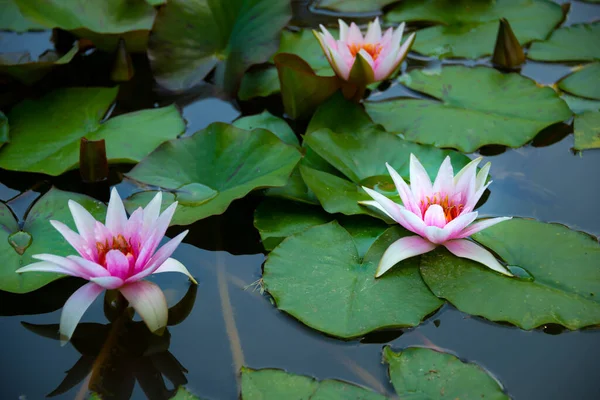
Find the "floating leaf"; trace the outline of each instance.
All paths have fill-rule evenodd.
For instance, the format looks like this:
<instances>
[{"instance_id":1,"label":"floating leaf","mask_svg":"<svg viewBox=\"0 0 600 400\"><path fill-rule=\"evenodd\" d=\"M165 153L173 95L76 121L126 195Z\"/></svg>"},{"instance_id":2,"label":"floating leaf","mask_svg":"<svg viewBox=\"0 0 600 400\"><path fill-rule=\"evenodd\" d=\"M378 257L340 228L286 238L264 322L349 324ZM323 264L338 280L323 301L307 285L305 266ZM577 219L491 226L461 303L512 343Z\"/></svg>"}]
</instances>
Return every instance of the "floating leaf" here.
<instances>
[{"instance_id":1,"label":"floating leaf","mask_svg":"<svg viewBox=\"0 0 600 400\"><path fill-rule=\"evenodd\" d=\"M280 88L279 79L276 67L273 65L268 65L267 67L255 70L251 70L245 73L242 79L238 93L239 99L243 101L249 100L256 97L266 97L279 92Z\"/></svg>"},{"instance_id":2,"label":"floating leaf","mask_svg":"<svg viewBox=\"0 0 600 400\"><path fill-rule=\"evenodd\" d=\"M300 170L305 183L316 196L325 210L330 213L342 213L347 215L366 214L386 219L382 213L358 204L358 201L372 200L361 187L366 186L374 189L398 202L400 200L385 164L389 163L407 180L409 175L409 161L411 153L416 155L429 173L434 178L444 158L450 154L456 171L470 161L466 156L451 150L441 150L434 147L421 145L403 140L397 136L389 133L372 123L362 108L338 95L320 107L310 123L304 139L305 145L318 156L320 163L316 165L314 155L310 160L308 151L301 164ZM329 125L334 131L320 127Z\"/></svg>"},{"instance_id":3,"label":"floating leaf","mask_svg":"<svg viewBox=\"0 0 600 400\"><path fill-rule=\"evenodd\" d=\"M271 131L285 143L299 148L300 147L298 139L294 132L284 120L273 115L265 110L263 113L255 115L243 117L233 122L233 125L239 128L247 130L264 129Z\"/></svg>"},{"instance_id":4,"label":"floating leaf","mask_svg":"<svg viewBox=\"0 0 600 400\"><path fill-rule=\"evenodd\" d=\"M178 388L178 389L174 396L169 399L174 400L201 400L200 398L193 394L188 390L184 387L182 386Z\"/></svg>"},{"instance_id":5,"label":"floating leaf","mask_svg":"<svg viewBox=\"0 0 600 400\"><path fill-rule=\"evenodd\" d=\"M45 27L23 16L16 3L19 0L0 0L0 10L3 10L0 14L0 30L8 30L20 33L30 30L40 30L45 29Z\"/></svg>"},{"instance_id":6,"label":"floating leaf","mask_svg":"<svg viewBox=\"0 0 600 400\"><path fill-rule=\"evenodd\" d=\"M11 142L3 147L0 152L0 167L10 170L44 173L50 175L59 175L78 166L79 158L80 138L85 137L89 140L105 140L108 159L112 163L136 163L165 141L176 137L185 130L185 124L175 106L144 110L118 116L103 123L99 122L116 97L118 88L67 88L57 90L35 100L25 100L12 109L9 114Z\"/></svg>"},{"instance_id":7,"label":"floating leaf","mask_svg":"<svg viewBox=\"0 0 600 400\"><path fill-rule=\"evenodd\" d=\"M311 377L287 373L283 370L271 369L254 370L242 366L241 373L241 400L309 400L385 400L387 397L356 385L342 381L330 379L319 381Z\"/></svg>"},{"instance_id":8,"label":"floating leaf","mask_svg":"<svg viewBox=\"0 0 600 400\"><path fill-rule=\"evenodd\" d=\"M481 399L492 400L509 399L497 381L478 365L470 363L464 363L454 355L430 349L414 347L405 349L397 353L393 352L388 346L383 349L383 359L389 366L389 375L397 394L400 398L437 399L445 398L452 399L470 400Z\"/></svg>"},{"instance_id":9,"label":"floating leaf","mask_svg":"<svg viewBox=\"0 0 600 400\"><path fill-rule=\"evenodd\" d=\"M580 24L564 27L556 30L547 41L533 43L527 55L531 60L548 61L577 61L600 60L600 42L597 37L600 37L600 22L596 22L589 24Z\"/></svg>"},{"instance_id":10,"label":"floating leaf","mask_svg":"<svg viewBox=\"0 0 600 400\"><path fill-rule=\"evenodd\" d=\"M39 61L32 61L29 53L8 53L0 54L0 74L9 76L27 85L31 85L41 79L55 67L69 63L77 53L80 48L76 45L67 53L61 57L55 51L48 51L39 57Z\"/></svg>"},{"instance_id":11,"label":"floating leaf","mask_svg":"<svg viewBox=\"0 0 600 400\"><path fill-rule=\"evenodd\" d=\"M123 38L127 44L127 50L139 52L145 51L149 32L152 27L155 15L155 10L151 5L144 1L114 0L92 1L81 2L76 6L66 7L63 0L15 0L21 12L28 18L49 28L58 28L70 31L81 37L89 39L102 50L111 51L117 48L119 40Z\"/></svg>"},{"instance_id":12,"label":"floating leaf","mask_svg":"<svg viewBox=\"0 0 600 400\"><path fill-rule=\"evenodd\" d=\"M215 78L216 83L230 93L235 93L244 72L252 65L267 61L277 49L280 31L286 26L291 17L290 1L254 0L232 0L225 2L209 0L173 0L159 9L149 46L149 57L157 82L170 90L183 90L199 84L212 69L216 67Z\"/></svg>"},{"instance_id":13,"label":"floating leaf","mask_svg":"<svg viewBox=\"0 0 600 400\"><path fill-rule=\"evenodd\" d=\"M574 94L574 95L586 98L600 100L600 85L593 83L600 82L600 62L596 62L587 65L559 81L558 86L561 90Z\"/></svg>"},{"instance_id":14,"label":"floating leaf","mask_svg":"<svg viewBox=\"0 0 600 400\"><path fill-rule=\"evenodd\" d=\"M257 208L254 217L254 226L259 231L265 250L272 251L284 239L309 228L327 223L336 218L332 215L327 213L319 207L296 202L266 199ZM348 217L342 216L337 216L337 221L353 236L360 258L364 255L376 239L388 226L383 222L369 217L357 216Z\"/></svg>"},{"instance_id":15,"label":"floating leaf","mask_svg":"<svg viewBox=\"0 0 600 400\"><path fill-rule=\"evenodd\" d=\"M581 114L587 111L600 111L600 100L593 100L581 98L576 96L572 96L564 93L561 97L568 105L572 112L576 114Z\"/></svg>"},{"instance_id":16,"label":"floating leaf","mask_svg":"<svg viewBox=\"0 0 600 400\"><path fill-rule=\"evenodd\" d=\"M478 58L492 53L498 30L498 19L503 18L509 22L519 42L523 45L534 40L543 40L563 18L561 8L558 4L545 0L502 0L492 1L470 0L457 1L439 0L403 0L386 15L386 21L397 23L404 21L411 22L425 22L439 24L419 31L412 49L424 55L442 57Z\"/></svg>"},{"instance_id":17,"label":"floating leaf","mask_svg":"<svg viewBox=\"0 0 600 400\"><path fill-rule=\"evenodd\" d=\"M600 148L600 112L596 111L597 112L588 112L575 116L574 127L575 144L574 147L577 150Z\"/></svg>"},{"instance_id":18,"label":"floating leaf","mask_svg":"<svg viewBox=\"0 0 600 400\"><path fill-rule=\"evenodd\" d=\"M264 265L263 280L266 288L273 297L279 309L290 314L312 328L340 338L354 338L378 329L416 326L427 315L439 308L442 304L423 283L418 270L418 258L406 260L401 268L396 268L384 279L375 280L374 276L377 265L383 253L392 242L408 233L397 227L391 228L377 238L365 256L361 258L352 235L335 221L311 228L288 238L272 251Z\"/></svg>"},{"instance_id":19,"label":"floating leaf","mask_svg":"<svg viewBox=\"0 0 600 400\"><path fill-rule=\"evenodd\" d=\"M472 152L485 145L495 144L518 147L533 139L538 132L549 125L568 119L571 115L569 108L550 87L539 88L534 81L514 73L504 74L492 68L480 67L448 66L442 68L440 74L430 75L418 70L412 71L404 82L409 88L426 93L437 100L400 98L387 101L366 103L367 112L376 123L381 123L387 131L402 133L406 139L439 147L452 147L468 153Z\"/></svg>"},{"instance_id":20,"label":"floating leaf","mask_svg":"<svg viewBox=\"0 0 600 400\"><path fill-rule=\"evenodd\" d=\"M281 186L285 184L292 170L300 158L300 153L292 146L286 145L272 133L263 129L259 129L249 132L224 123L214 123L205 129L197 132L192 136L167 142L162 145L127 174L129 178L150 185L158 186L172 193L166 193L163 197L163 208L177 199L179 205L172 221L176 225L185 225L209 216L223 213L232 201L243 197L254 189ZM129 211L146 204L155 193L150 191L133 194L126 202Z\"/></svg>"},{"instance_id":21,"label":"floating leaf","mask_svg":"<svg viewBox=\"0 0 600 400\"><path fill-rule=\"evenodd\" d=\"M286 53L282 53L275 56L275 61L281 86L282 95L285 112L293 119L299 119L310 117L317 107L336 92L341 87L341 81L336 76L326 77L316 75L308 63L296 55Z\"/></svg>"},{"instance_id":22,"label":"floating leaf","mask_svg":"<svg viewBox=\"0 0 600 400\"><path fill-rule=\"evenodd\" d=\"M482 316L493 321L506 321L525 329L532 329L547 323L559 324L571 329L600 324L600 246L597 239L583 233L571 230L564 226L523 219L513 219L491 227L477 234L473 238L494 251L510 265L524 269L533 279L510 278L496 273L473 261L456 257L441 248L421 257L421 273L427 284L438 297L446 299L462 311L473 315Z\"/></svg>"},{"instance_id":23,"label":"floating leaf","mask_svg":"<svg viewBox=\"0 0 600 400\"><path fill-rule=\"evenodd\" d=\"M380 10L384 7L397 1L398 0L371 0L367 1L363 0L321 0L317 2L317 9L326 9L342 13L356 13L375 12Z\"/></svg>"},{"instance_id":24,"label":"floating leaf","mask_svg":"<svg viewBox=\"0 0 600 400\"><path fill-rule=\"evenodd\" d=\"M49 253L61 256L71 255L77 253L68 243L52 226L49 221L56 220L67 224L71 229L75 229L72 217L68 207L68 200L74 200L90 211L96 219L104 220L106 207L102 203L87 196L80 194L61 191L57 189L52 189L37 200L26 216L24 224L21 230L8 207L0 202L0 290L16 293L26 293L37 289L63 276L55 273L40 273L34 272L19 274L13 272L21 267L37 261L30 257L36 254Z\"/></svg>"}]
</instances>

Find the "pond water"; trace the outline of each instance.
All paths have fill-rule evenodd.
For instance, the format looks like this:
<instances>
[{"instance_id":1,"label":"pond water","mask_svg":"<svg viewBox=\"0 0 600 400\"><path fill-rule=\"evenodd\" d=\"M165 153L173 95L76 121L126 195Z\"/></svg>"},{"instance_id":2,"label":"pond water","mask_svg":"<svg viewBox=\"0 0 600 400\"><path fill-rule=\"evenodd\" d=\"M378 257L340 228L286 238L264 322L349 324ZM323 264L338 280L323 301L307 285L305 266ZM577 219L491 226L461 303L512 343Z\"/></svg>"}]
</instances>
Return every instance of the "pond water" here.
<instances>
[{"instance_id":1,"label":"pond water","mask_svg":"<svg viewBox=\"0 0 600 400\"><path fill-rule=\"evenodd\" d=\"M193 223L190 233L173 255L191 270L199 283L191 312L181 323L168 328L169 335L159 340L135 335L139 328L118 326L118 321L109 327L99 298L86 313L81 322L98 334L62 347L59 341L44 336L44 330L31 325L58 324L62 302L81 284L75 279L58 280L40 291L21 296L0 291L0 351L3 374L0 380L1 399L41 399L52 393L55 399L85 399L89 379L105 379L114 391L115 398L170 398L174 384L185 384L195 394L206 399L235 399L239 396L238 373L241 366L255 368L277 368L322 379L334 378L356 383L392 397L395 393L382 360L381 349L389 343L395 350L415 345L444 350L481 365L494 376L514 399L600 399L600 346L600 331L594 328L571 332L552 325L529 331L467 315L446 304L417 328L373 333L359 340L344 341L326 336L306 326L274 307L268 294L262 294L257 284L265 257L253 221L253 212L262 197L254 194L233 203L225 214ZM513 215L560 223L594 235L600 235L600 216L598 212L600 151L573 152L572 121L543 131L533 143L519 149L483 148L484 162L492 161L493 192L479 211L484 215ZM143 70L144 60L136 60L137 73L133 81L125 84L112 115L174 102L182 109L189 135L216 121L231 122L241 115L261 111L264 106L281 115L280 105L272 98L238 106L218 96L208 87L180 98L154 91L150 74ZM73 171L56 178L0 170L0 200L7 202L20 219L38 195L53 185L64 190L92 193L92 189L82 184ZM50 33L0 34L0 51L29 50L35 57L48 47ZM88 71L74 77L71 70L61 77L70 84L105 84L105 76L93 74L104 67L102 54L90 54L87 60L70 68ZM521 73L549 85L570 72L570 66L527 62ZM178 276L163 274L150 278L164 290L170 307L186 296L190 284ZM594 21L600 17L600 6L573 1L566 24ZM133 183L121 179L128 166L111 168L111 184L115 184L123 197L137 190ZM303 2L295 2L297 25L332 19L332 15L311 15ZM113 357L102 377L87 375L97 357ZM397 84L385 91L372 93L375 100L409 92ZM429 62L419 57L409 57L406 69ZM181 228L171 228L166 235L173 237ZM118 340L110 341L111 332Z\"/></svg>"}]
</instances>

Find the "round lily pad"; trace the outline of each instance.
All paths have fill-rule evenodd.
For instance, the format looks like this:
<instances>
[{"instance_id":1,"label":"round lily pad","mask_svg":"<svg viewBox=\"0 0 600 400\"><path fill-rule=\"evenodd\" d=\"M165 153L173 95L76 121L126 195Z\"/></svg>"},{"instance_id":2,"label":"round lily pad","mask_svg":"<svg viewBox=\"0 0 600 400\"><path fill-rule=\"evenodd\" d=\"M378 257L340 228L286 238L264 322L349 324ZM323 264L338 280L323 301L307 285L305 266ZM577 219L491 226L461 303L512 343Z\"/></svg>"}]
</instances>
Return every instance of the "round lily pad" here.
<instances>
[{"instance_id":1,"label":"round lily pad","mask_svg":"<svg viewBox=\"0 0 600 400\"><path fill-rule=\"evenodd\" d=\"M600 85L593 83L600 82L600 62L596 62L587 65L564 78L558 83L558 87L562 90L584 98L600 100Z\"/></svg>"},{"instance_id":2,"label":"round lily pad","mask_svg":"<svg viewBox=\"0 0 600 400\"><path fill-rule=\"evenodd\" d=\"M432 399L491 400L508 400L509 396L504 393L499 383L482 368L475 364L463 362L454 355L425 348L413 347L405 349L397 353L386 347L383 352L383 360L388 364L390 378L399 398Z\"/></svg>"},{"instance_id":3,"label":"round lily pad","mask_svg":"<svg viewBox=\"0 0 600 400\"><path fill-rule=\"evenodd\" d=\"M184 90L199 84L216 66L215 83L230 93L236 93L243 74L251 65L266 62L277 49L280 32L287 24L291 17L291 7L289 1L255 0L233 0L226 2L203 0L172 0L159 9L150 39L148 52L154 75L159 84L171 90Z\"/></svg>"},{"instance_id":4,"label":"round lily pad","mask_svg":"<svg viewBox=\"0 0 600 400\"><path fill-rule=\"evenodd\" d=\"M387 397L356 385L342 381L330 379L319 381L310 377L288 373L282 370L270 369L255 370L243 367L241 371L241 400L304 400L308 399L315 400L385 400Z\"/></svg>"},{"instance_id":5,"label":"round lily pad","mask_svg":"<svg viewBox=\"0 0 600 400\"><path fill-rule=\"evenodd\" d=\"M294 132L284 120L273 115L265 110L263 113L255 115L243 117L233 122L233 125L239 128L247 130L261 129L265 129L270 131L280 138L284 143L298 147L300 147L298 139Z\"/></svg>"},{"instance_id":6,"label":"round lily pad","mask_svg":"<svg viewBox=\"0 0 600 400\"><path fill-rule=\"evenodd\" d=\"M533 43L527 55L527 57L533 60L546 61L577 61L600 60L600 42L597 37L600 37L600 22L586 24L578 24L561 28L555 31L548 40L540 42Z\"/></svg>"},{"instance_id":7,"label":"round lily pad","mask_svg":"<svg viewBox=\"0 0 600 400\"><path fill-rule=\"evenodd\" d=\"M418 259L407 259L401 268L397 268L384 278L376 280L374 276L377 265L383 253L392 242L408 233L398 227L391 228L379 236L362 259L352 235L337 222L333 222L317 226L287 238L270 253L264 265L263 281L267 290L273 297L279 309L288 313L313 328L333 336L347 339L357 337L378 329L415 326L426 316L440 307L443 303L432 294L424 284L418 272Z\"/></svg>"},{"instance_id":8,"label":"round lily pad","mask_svg":"<svg viewBox=\"0 0 600 400\"><path fill-rule=\"evenodd\" d=\"M0 290L16 293L26 293L37 289L65 275L51 273L31 272L20 274L14 273L17 269L37 261L31 258L32 255L46 253L62 256L76 254L76 252L66 240L52 226L48 220L56 220L64 223L72 229L76 229L68 205L68 199L76 201L89 211L96 219L104 221L106 209L104 204L87 196L79 194L52 189L38 199L27 214L25 221L21 230L8 207L0 202Z\"/></svg>"},{"instance_id":9,"label":"round lily pad","mask_svg":"<svg viewBox=\"0 0 600 400\"><path fill-rule=\"evenodd\" d=\"M215 123L189 137L166 142L142 161L127 174L129 178L147 185L157 186L168 192L163 197L163 207L177 200L179 205L171 223L175 225L185 225L209 216L223 213L232 201L243 197L256 188L283 186L301 156L297 149L284 143L272 133L263 129L256 129L250 132L225 123ZM154 194L153 190L134 194L126 200L126 206L130 212L140 206L144 206Z\"/></svg>"},{"instance_id":10,"label":"round lily pad","mask_svg":"<svg viewBox=\"0 0 600 400\"><path fill-rule=\"evenodd\" d=\"M568 105L574 114L581 114L588 111L600 111L600 100L592 100L570 95L565 93L560 96Z\"/></svg>"},{"instance_id":11,"label":"round lily pad","mask_svg":"<svg viewBox=\"0 0 600 400\"><path fill-rule=\"evenodd\" d=\"M516 73L504 74L492 68L482 67L447 66L442 68L439 73L432 74L417 70L402 78L402 82L411 89L425 93L436 98L431 100L427 99L401 98L378 102L368 102L365 106L368 113L375 122L381 124L390 132L402 133L406 139L420 143L431 144L437 147L450 147L469 153L485 145L497 144L512 147L520 147L535 137L538 132L549 125L566 120L572 115L568 107L551 88L538 87L535 82Z\"/></svg>"},{"instance_id":12,"label":"round lily pad","mask_svg":"<svg viewBox=\"0 0 600 400\"><path fill-rule=\"evenodd\" d=\"M545 39L560 22L563 18L561 7L552 1L544 0L465 0L459 1L437 0L403 0L385 16L387 21L397 23L404 21L434 23L435 25L418 31L412 50L425 55L441 57L479 58L493 53L500 19L505 18L510 24L519 42L523 45L532 41Z\"/></svg>"},{"instance_id":13,"label":"round lily pad","mask_svg":"<svg viewBox=\"0 0 600 400\"><path fill-rule=\"evenodd\" d=\"M0 152L0 167L10 170L44 173L50 175L59 175L78 166L79 160L80 139L84 137L89 140L105 140L108 160L112 163L136 163L165 141L176 137L185 130L185 123L175 106L139 111L118 116L102 123L100 121L117 96L118 88L67 88L57 90L35 100L25 100L13 108L7 115L10 122L10 143L3 146Z\"/></svg>"},{"instance_id":14,"label":"round lily pad","mask_svg":"<svg viewBox=\"0 0 600 400\"><path fill-rule=\"evenodd\" d=\"M600 112L596 111L589 111L575 116L574 127L574 133L575 139L574 148L577 150L600 148Z\"/></svg>"},{"instance_id":15,"label":"round lily pad","mask_svg":"<svg viewBox=\"0 0 600 400\"><path fill-rule=\"evenodd\" d=\"M375 12L380 11L384 7L397 1L398 0L371 0L367 1L361 0L319 0L316 4L316 8L330 10L342 13L356 13Z\"/></svg>"},{"instance_id":16,"label":"round lily pad","mask_svg":"<svg viewBox=\"0 0 600 400\"><path fill-rule=\"evenodd\" d=\"M149 32L154 22L155 10L151 5L144 1L114 0L90 1L83 2L75 7L65 6L64 0L15 0L22 14L29 19L49 28L58 28L71 31L77 35L91 40L98 47L109 52L116 49L121 38L126 42L128 51L145 52Z\"/></svg>"},{"instance_id":17,"label":"round lily pad","mask_svg":"<svg viewBox=\"0 0 600 400\"><path fill-rule=\"evenodd\" d=\"M496 273L475 262L454 256L441 248L421 256L421 274L426 283L438 297L446 299L462 311L473 315L482 316L490 320L510 322L524 329L532 329L547 323L559 324L572 330L600 323L600 246L597 239L581 232L573 231L562 225L545 223L533 220L513 219L489 228L473 236L475 240L494 251L511 266L518 267L526 272L527 278L511 278Z\"/></svg>"}]
</instances>

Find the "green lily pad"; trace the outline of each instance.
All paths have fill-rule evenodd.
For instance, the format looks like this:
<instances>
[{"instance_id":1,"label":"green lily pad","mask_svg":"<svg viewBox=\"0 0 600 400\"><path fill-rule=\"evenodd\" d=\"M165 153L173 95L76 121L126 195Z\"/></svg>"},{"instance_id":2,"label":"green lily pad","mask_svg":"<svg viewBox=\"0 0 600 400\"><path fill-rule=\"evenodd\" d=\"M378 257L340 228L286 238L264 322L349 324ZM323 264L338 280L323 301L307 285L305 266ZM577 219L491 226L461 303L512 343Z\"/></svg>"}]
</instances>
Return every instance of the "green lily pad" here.
<instances>
[{"instance_id":1,"label":"green lily pad","mask_svg":"<svg viewBox=\"0 0 600 400\"><path fill-rule=\"evenodd\" d=\"M587 111L600 111L600 100L594 100L586 99L571 95L567 94L562 94L561 97L568 105L574 114L581 114Z\"/></svg>"},{"instance_id":2,"label":"green lily pad","mask_svg":"<svg viewBox=\"0 0 600 400\"><path fill-rule=\"evenodd\" d=\"M94 1L84 2L75 7L66 7L63 0L15 0L23 15L36 22L49 28L58 28L71 31L77 35L91 40L95 45L103 50L110 51L116 49L120 38L124 38L129 52L140 52L145 51L149 32L152 27L156 13L153 7L145 1L113 0Z\"/></svg>"},{"instance_id":3,"label":"green lily pad","mask_svg":"<svg viewBox=\"0 0 600 400\"><path fill-rule=\"evenodd\" d=\"M470 161L467 157L451 150L442 150L429 146L424 146L402 140L397 136L384 131L381 127L374 124L359 105L347 100L339 92L319 108L310 121L304 141L307 151L299 167L302 177L311 194L315 195L325 210L331 213L342 213L347 215L366 214L387 220L383 214L358 204L358 201L372 200L363 190L363 185L377 190L398 202L400 202L384 162L390 163L406 180L409 176L408 162L411 152L418 157L433 179L446 155L450 155L454 166L457 170Z\"/></svg>"},{"instance_id":4,"label":"green lily pad","mask_svg":"<svg viewBox=\"0 0 600 400\"><path fill-rule=\"evenodd\" d=\"M189 390L182 386L180 386L177 390L177 391L173 397L171 397L171 400L201 400L201 398L200 398L189 391Z\"/></svg>"},{"instance_id":5,"label":"green lily pad","mask_svg":"<svg viewBox=\"0 0 600 400\"><path fill-rule=\"evenodd\" d=\"M2 11L0 14L0 30L7 30L14 31L19 33L28 31L29 30L43 30L45 27L23 16L16 3L17 0L0 0L0 8Z\"/></svg>"},{"instance_id":6,"label":"green lily pad","mask_svg":"<svg viewBox=\"0 0 600 400\"><path fill-rule=\"evenodd\" d=\"M54 273L31 272L20 274L14 273L17 269L37 261L30 256L37 254L49 253L61 256L76 254L76 252L60 234L52 226L48 220L56 220L67 224L71 229L75 229L72 217L68 207L68 199L76 201L89 211L98 220L104 221L106 209L104 204L90 197L81 194L61 191L53 188L37 200L26 216L23 228L19 229L18 224L8 207L0 202L0 290L16 293L28 293L64 276Z\"/></svg>"},{"instance_id":7,"label":"green lily pad","mask_svg":"<svg viewBox=\"0 0 600 400\"><path fill-rule=\"evenodd\" d=\"M243 74L251 65L266 62L277 49L279 34L291 19L291 7L289 1L255 0L232 0L225 3L211 0L173 0L159 10L149 45L149 56L156 80L163 86L171 90L183 90L199 84L216 66L215 82L229 93L236 93Z\"/></svg>"},{"instance_id":8,"label":"green lily pad","mask_svg":"<svg viewBox=\"0 0 600 400\"><path fill-rule=\"evenodd\" d=\"M325 170L320 166L310 166L305 158L300 165L300 171L305 183L314 193L325 210L330 213L342 213L348 215L365 214L388 220L383 214L368 207L362 206L357 201L372 200L361 187L365 186L374 189L398 202L400 200L386 167L386 162L396 169L401 176L408 180L410 153L416 155L429 173L434 179L444 158L449 155L456 170L460 169L470 161L468 157L451 150L443 150L406 141L396 135L388 133L371 122L359 106L338 97L322 107L312 120L304 139L305 144L329 165L329 169ZM334 115L348 116L341 121L329 123L336 132L327 129L311 130L320 127L328 120L335 121Z\"/></svg>"},{"instance_id":9,"label":"green lily pad","mask_svg":"<svg viewBox=\"0 0 600 400\"><path fill-rule=\"evenodd\" d=\"M242 79L238 93L239 99L243 101L249 100L256 97L266 97L274 94L280 92L280 85L277 70L275 66L270 64L263 68L255 70L251 70L245 73Z\"/></svg>"},{"instance_id":10,"label":"green lily pad","mask_svg":"<svg viewBox=\"0 0 600 400\"><path fill-rule=\"evenodd\" d=\"M600 60L600 42L597 37L600 37L600 22L588 24L579 24L561 28L555 31L547 41L533 43L527 55L527 57L533 60L546 61L577 61Z\"/></svg>"},{"instance_id":11,"label":"green lily pad","mask_svg":"<svg viewBox=\"0 0 600 400\"><path fill-rule=\"evenodd\" d=\"M79 50L78 46L74 46L70 51L61 57L55 51L48 51L39 57L39 60L33 62L29 53L8 53L0 54L0 75L7 75L27 85L31 85L42 78L55 67L69 63L78 52Z\"/></svg>"},{"instance_id":12,"label":"green lily pad","mask_svg":"<svg viewBox=\"0 0 600 400\"><path fill-rule=\"evenodd\" d=\"M392 351L389 347L384 347L383 358L388 365L390 378L399 398L430 399L442 399L479 400L483 399L492 400L509 399L498 382L482 368L475 364L463 362L454 355L430 349L414 347L405 349L397 353Z\"/></svg>"},{"instance_id":13,"label":"green lily pad","mask_svg":"<svg viewBox=\"0 0 600 400\"><path fill-rule=\"evenodd\" d=\"M316 8L330 10L342 13L358 13L373 12L381 10L384 7L399 0L372 0L368 1L360 0L321 0L316 3Z\"/></svg>"},{"instance_id":14,"label":"green lily pad","mask_svg":"<svg viewBox=\"0 0 600 400\"><path fill-rule=\"evenodd\" d=\"M367 112L376 123L380 123L390 132L401 132L406 139L439 147L450 147L469 153L485 145L496 144L512 147L520 147L535 137L538 132L549 125L566 120L572 115L568 107L551 88L537 86L535 82L516 73L504 74L492 68L482 67L447 66L442 68L439 74L428 74L418 70L411 72L403 82L410 88L427 94L436 98L435 100L402 98L379 102L369 102L365 104Z\"/></svg>"},{"instance_id":15,"label":"green lily pad","mask_svg":"<svg viewBox=\"0 0 600 400\"><path fill-rule=\"evenodd\" d=\"M509 322L525 329L532 329L547 323L559 324L571 330L600 323L600 246L597 239L583 233L571 230L564 226L523 219L513 219L489 228L473 236L475 240L494 251L511 266L516 266L525 270L533 279L510 278L496 273L470 260L458 258L441 248L421 257L421 275L429 287L438 297L446 299L463 312L484 317L490 320Z\"/></svg>"},{"instance_id":16,"label":"green lily pad","mask_svg":"<svg viewBox=\"0 0 600 400\"><path fill-rule=\"evenodd\" d=\"M300 159L300 153L292 146L285 144L271 132L263 129L257 129L250 132L225 123L213 123L208 127L188 137L167 142L143 160L126 175L130 178L141 183L160 187L168 192L163 197L163 208L176 200L180 203L171 223L175 225L186 225L209 216L223 213L232 201L243 197L254 189L284 185L293 169ZM139 206L144 206L155 193L151 190L134 194L126 200L126 207L131 212ZM194 188L193 192L198 194L201 202L194 201L190 202L188 193L183 199L179 195L189 187Z\"/></svg>"},{"instance_id":17,"label":"green lily pad","mask_svg":"<svg viewBox=\"0 0 600 400\"><path fill-rule=\"evenodd\" d=\"M600 85L593 83L600 81L600 62L596 62L587 65L559 81L558 86L561 90L568 92L581 97L592 99L600 100Z\"/></svg>"},{"instance_id":18,"label":"green lily pad","mask_svg":"<svg viewBox=\"0 0 600 400\"><path fill-rule=\"evenodd\" d=\"M242 366L241 373L241 400L309 400L385 400L387 397L356 385L342 381L330 379L319 381L311 377L287 373L283 370L271 369L254 370Z\"/></svg>"},{"instance_id":19,"label":"green lily pad","mask_svg":"<svg viewBox=\"0 0 600 400\"><path fill-rule=\"evenodd\" d=\"M271 251L286 238L309 228L330 222L337 217L323 211L320 207L296 202L266 199L258 207L254 215L254 226L259 231L265 250ZM364 256L377 237L387 229L388 225L381 221L364 216L345 216L337 215L338 223L352 235L360 257Z\"/></svg>"},{"instance_id":20,"label":"green lily pad","mask_svg":"<svg viewBox=\"0 0 600 400\"><path fill-rule=\"evenodd\" d=\"M265 110L263 113L255 115L243 117L233 122L233 125L239 128L247 130L253 130L259 128L269 130L282 140L285 143L299 148L300 146L298 139L294 132L284 120L273 115Z\"/></svg>"},{"instance_id":21,"label":"green lily pad","mask_svg":"<svg viewBox=\"0 0 600 400\"><path fill-rule=\"evenodd\" d=\"M9 123L8 119L4 113L0 111L0 146L1 148L4 143L6 143L10 141L9 132Z\"/></svg>"},{"instance_id":22,"label":"green lily pad","mask_svg":"<svg viewBox=\"0 0 600 400\"><path fill-rule=\"evenodd\" d=\"M103 123L99 122L117 96L118 88L69 88L56 90L37 100L26 100L20 103L9 112L11 142L3 146L0 152L0 167L10 170L44 173L50 175L59 175L78 166L79 158L80 138L85 137L89 140L105 139L107 156L110 163L134 163L138 162L163 142L176 137L185 130L185 124L175 106L144 110L118 116Z\"/></svg>"},{"instance_id":23,"label":"green lily pad","mask_svg":"<svg viewBox=\"0 0 600 400\"><path fill-rule=\"evenodd\" d=\"M254 215L254 226L259 231L264 248L268 251L271 251L285 238L314 226L322 225L333 220L333 216L325 212L319 207L295 202L270 199L265 199L257 208Z\"/></svg>"},{"instance_id":24,"label":"green lily pad","mask_svg":"<svg viewBox=\"0 0 600 400\"><path fill-rule=\"evenodd\" d=\"M417 258L406 260L401 268L397 268L384 278L376 280L374 276L377 265L383 253L392 242L408 234L399 227L390 228L378 237L362 260L353 236L337 222L333 221L307 230L289 237L272 251L264 265L263 281L267 290L273 297L279 309L290 314L308 326L333 336L348 339L358 337L378 329L417 326L425 316L439 308L443 304L427 288L419 275Z\"/></svg>"},{"instance_id":25,"label":"green lily pad","mask_svg":"<svg viewBox=\"0 0 600 400\"><path fill-rule=\"evenodd\" d=\"M399 23L403 21L412 22L425 22L439 24L434 26L419 30L412 49L424 55L441 57L477 58L492 54L497 35L500 17L508 20L519 42L523 45L532 41L545 39L560 22L563 18L561 7L552 1L542 0L467 0L459 1L437 0L404 0L391 10L385 17L388 22Z\"/></svg>"},{"instance_id":26,"label":"green lily pad","mask_svg":"<svg viewBox=\"0 0 600 400\"><path fill-rule=\"evenodd\" d=\"M596 111L597 112L588 112L575 116L574 127L575 144L574 146L575 150L579 150L600 148L600 112Z\"/></svg>"}]
</instances>

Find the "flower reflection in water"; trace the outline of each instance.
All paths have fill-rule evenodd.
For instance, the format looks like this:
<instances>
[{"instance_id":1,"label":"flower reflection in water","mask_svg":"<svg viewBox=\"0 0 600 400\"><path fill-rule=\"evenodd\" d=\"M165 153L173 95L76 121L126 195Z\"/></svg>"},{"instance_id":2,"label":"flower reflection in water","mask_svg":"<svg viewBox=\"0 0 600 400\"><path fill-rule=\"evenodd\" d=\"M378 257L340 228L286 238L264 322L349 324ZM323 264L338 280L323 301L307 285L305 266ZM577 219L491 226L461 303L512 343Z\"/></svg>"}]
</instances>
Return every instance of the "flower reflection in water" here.
<instances>
[{"instance_id":1,"label":"flower reflection in water","mask_svg":"<svg viewBox=\"0 0 600 400\"><path fill-rule=\"evenodd\" d=\"M185 367L168 351L171 336L167 328L162 336L151 333L142 321L132 321L133 310L127 307L127 301L116 291L107 291L104 300L104 313L110 323L105 325L96 323L80 323L70 342L81 355L78 361L67 372L66 376L56 389L49 393L48 397L64 394L83 382L87 389L100 395L102 399L130 399L136 380L147 398L159 400L173 397L179 386L187 383ZM167 326L172 326L183 322L189 315L194 305L198 285L192 284L183 298L175 305L169 309ZM58 324L39 325L22 322L27 329L39 335L60 341ZM168 388L164 378L171 382L172 387Z\"/></svg>"}]
</instances>

